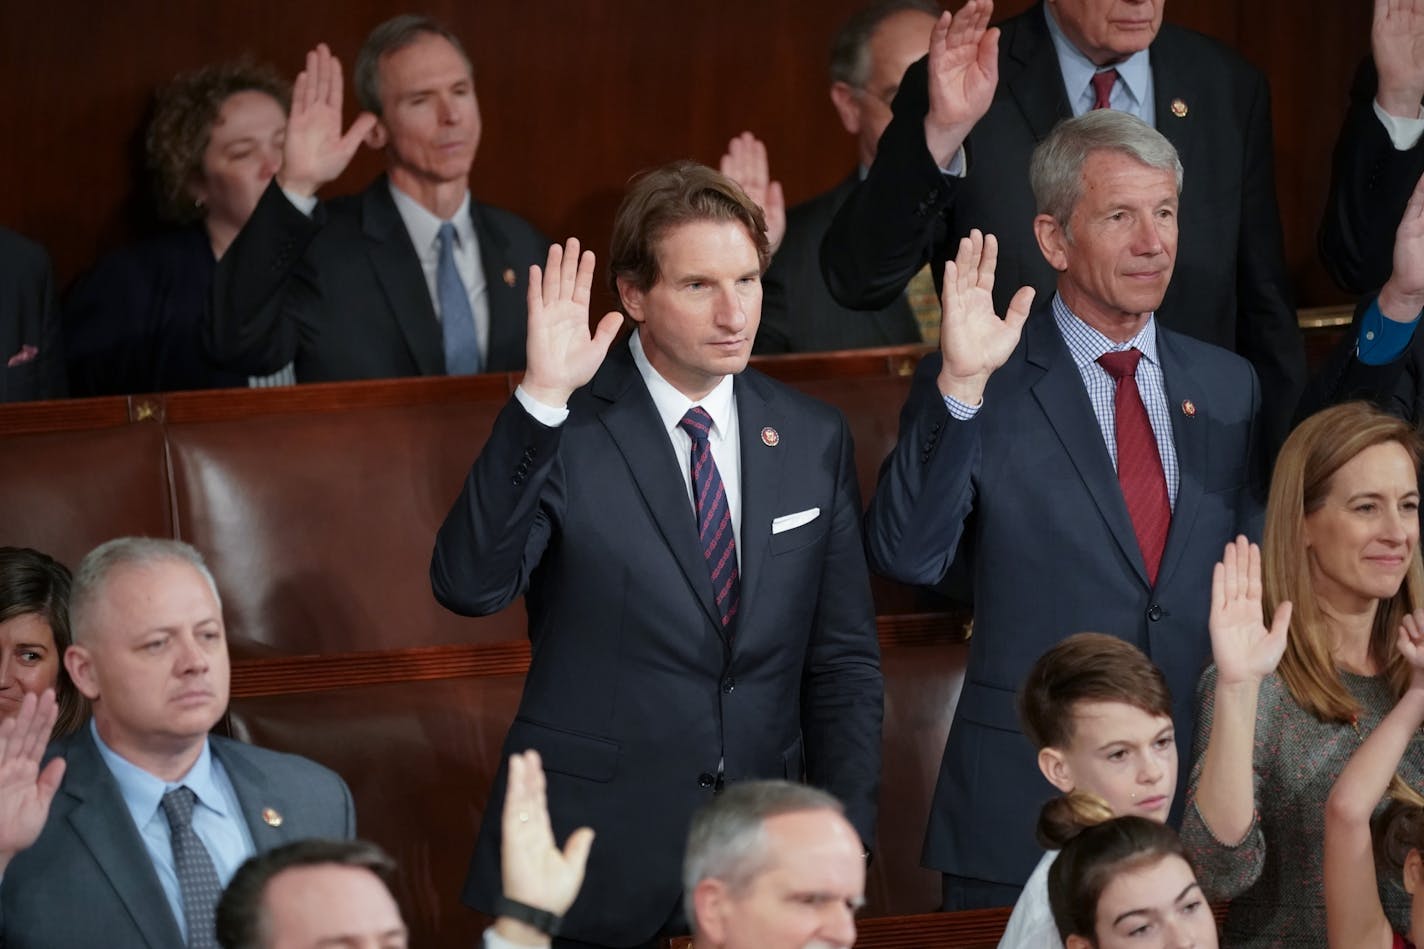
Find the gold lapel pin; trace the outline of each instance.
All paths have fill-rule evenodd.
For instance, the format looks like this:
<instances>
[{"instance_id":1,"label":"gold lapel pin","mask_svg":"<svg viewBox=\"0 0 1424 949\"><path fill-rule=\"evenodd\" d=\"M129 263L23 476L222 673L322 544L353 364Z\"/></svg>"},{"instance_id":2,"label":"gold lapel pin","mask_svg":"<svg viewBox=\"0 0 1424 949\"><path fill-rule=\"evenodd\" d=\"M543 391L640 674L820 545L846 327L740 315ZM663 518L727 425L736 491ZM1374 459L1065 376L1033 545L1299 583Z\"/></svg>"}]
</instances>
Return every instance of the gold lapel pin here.
<instances>
[{"instance_id":1,"label":"gold lapel pin","mask_svg":"<svg viewBox=\"0 0 1424 949\"><path fill-rule=\"evenodd\" d=\"M1178 118L1185 118L1189 112L1188 107L1184 100L1180 98L1174 98L1170 105L1170 109L1173 115Z\"/></svg>"},{"instance_id":2,"label":"gold lapel pin","mask_svg":"<svg viewBox=\"0 0 1424 949\"><path fill-rule=\"evenodd\" d=\"M1189 399L1183 401L1181 407L1184 415L1190 418L1195 416L1197 410L1193 401Z\"/></svg>"},{"instance_id":3,"label":"gold lapel pin","mask_svg":"<svg viewBox=\"0 0 1424 949\"><path fill-rule=\"evenodd\" d=\"M283 822L283 817L276 809L269 807L265 807L261 813L264 823L274 828L280 827Z\"/></svg>"},{"instance_id":4,"label":"gold lapel pin","mask_svg":"<svg viewBox=\"0 0 1424 949\"><path fill-rule=\"evenodd\" d=\"M775 447L779 442L780 437L778 432L774 428L767 426L762 429L760 435L764 444L769 447Z\"/></svg>"},{"instance_id":5,"label":"gold lapel pin","mask_svg":"<svg viewBox=\"0 0 1424 949\"><path fill-rule=\"evenodd\" d=\"M503 280L506 286L513 288L516 284L516 272L511 268L506 268L503 272Z\"/></svg>"}]
</instances>

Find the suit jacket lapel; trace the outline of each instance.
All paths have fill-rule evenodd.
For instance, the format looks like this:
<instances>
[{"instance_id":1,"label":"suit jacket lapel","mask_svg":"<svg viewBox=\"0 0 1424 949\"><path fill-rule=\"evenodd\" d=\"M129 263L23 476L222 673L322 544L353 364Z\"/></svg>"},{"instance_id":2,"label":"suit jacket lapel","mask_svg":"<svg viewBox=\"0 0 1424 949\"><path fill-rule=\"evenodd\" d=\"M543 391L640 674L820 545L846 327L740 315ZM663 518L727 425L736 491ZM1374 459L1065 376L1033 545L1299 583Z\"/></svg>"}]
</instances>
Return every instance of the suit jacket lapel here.
<instances>
[{"instance_id":1,"label":"suit jacket lapel","mask_svg":"<svg viewBox=\"0 0 1424 949\"><path fill-rule=\"evenodd\" d=\"M1203 492L1203 477L1210 451L1211 408L1209 402L1210 389L1199 380L1188 362L1180 358L1173 344L1172 334L1158 324L1158 349L1163 371L1164 389L1171 422L1179 470L1179 486L1158 578L1159 585L1168 581L1178 564L1191 533ZM1179 407L1189 400L1195 410L1190 416Z\"/></svg>"},{"instance_id":2,"label":"suit jacket lapel","mask_svg":"<svg viewBox=\"0 0 1424 949\"><path fill-rule=\"evenodd\" d=\"M1036 141L1042 141L1060 120L1072 114L1057 57L1044 17L1045 13L1041 6L1015 21L1017 25L1008 50L1009 58L1017 67L1007 84L1009 92L1032 131ZM984 161L996 161L995 155L979 157Z\"/></svg>"},{"instance_id":3,"label":"suit jacket lapel","mask_svg":"<svg viewBox=\"0 0 1424 949\"><path fill-rule=\"evenodd\" d=\"M772 394L759 375L749 370L734 378L738 412L741 469L740 478L741 507L740 552L741 598L738 625L744 624L762 575L770 539L771 522L778 513L776 506L786 452L796 450L794 445L780 444L769 447L762 438L763 429L770 428L781 434L787 430Z\"/></svg>"},{"instance_id":4,"label":"suit jacket lapel","mask_svg":"<svg viewBox=\"0 0 1424 949\"><path fill-rule=\"evenodd\" d=\"M625 341L612 350L592 382L592 394L608 403L598 415L626 462L630 476L642 496L664 540L713 627L722 633L720 618L715 606L706 560L702 557L696 522L673 449Z\"/></svg>"},{"instance_id":5,"label":"suit jacket lapel","mask_svg":"<svg viewBox=\"0 0 1424 949\"><path fill-rule=\"evenodd\" d=\"M1200 137L1197 131L1197 113L1190 108L1196 87L1192 83L1192 76L1195 65L1180 58L1179 51L1170 41L1171 26L1163 26L1167 41L1160 35L1150 48L1150 63L1153 79L1154 122L1156 127L1176 148L1184 168L1210 167L1210 163L1204 163L1194 155ZM1179 100L1188 107L1180 117L1172 109L1173 102Z\"/></svg>"},{"instance_id":6,"label":"suit jacket lapel","mask_svg":"<svg viewBox=\"0 0 1424 949\"><path fill-rule=\"evenodd\" d=\"M489 311L489 340L485 360L487 370L491 371L523 365L526 315L524 296L526 276L511 262L506 234L493 226L483 206L471 200L470 210L486 281L486 295Z\"/></svg>"},{"instance_id":7,"label":"suit jacket lapel","mask_svg":"<svg viewBox=\"0 0 1424 949\"><path fill-rule=\"evenodd\" d=\"M389 309L402 330L416 366L422 375L441 375L445 373L444 347L443 338L418 255L390 194L387 180L383 175L362 194L362 219L367 253L375 273L385 292Z\"/></svg>"},{"instance_id":8,"label":"suit jacket lapel","mask_svg":"<svg viewBox=\"0 0 1424 949\"><path fill-rule=\"evenodd\" d=\"M242 817L248 828L257 853L261 853L304 836L302 829L295 827L283 817L291 810L290 802L245 755L241 743L215 736L210 740L213 754L222 764L238 798Z\"/></svg>"},{"instance_id":9,"label":"suit jacket lapel","mask_svg":"<svg viewBox=\"0 0 1424 949\"><path fill-rule=\"evenodd\" d=\"M183 945L182 937L143 841L122 798L116 782L101 758L86 724L69 742L65 753L67 771L60 794L67 794L76 801L68 816L70 825L108 879L134 924L148 944L156 949Z\"/></svg>"},{"instance_id":10,"label":"suit jacket lapel","mask_svg":"<svg viewBox=\"0 0 1424 949\"><path fill-rule=\"evenodd\" d=\"M1050 309L1044 308L1032 314L1026 327L1026 361L1044 369L1044 375L1032 385L1033 394L1054 430L1119 546L1137 571L1144 585L1149 586L1145 565L1114 468L1080 374L1058 330Z\"/></svg>"}]
</instances>

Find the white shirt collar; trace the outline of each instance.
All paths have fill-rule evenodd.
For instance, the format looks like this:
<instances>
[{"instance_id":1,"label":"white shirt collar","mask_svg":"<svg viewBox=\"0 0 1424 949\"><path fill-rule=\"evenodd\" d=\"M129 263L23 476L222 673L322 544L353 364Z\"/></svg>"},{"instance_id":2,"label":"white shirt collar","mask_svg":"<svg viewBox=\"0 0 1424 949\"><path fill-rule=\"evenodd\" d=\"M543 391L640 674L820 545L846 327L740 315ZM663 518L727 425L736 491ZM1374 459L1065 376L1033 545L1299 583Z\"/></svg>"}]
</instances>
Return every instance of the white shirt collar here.
<instances>
[{"instance_id":1,"label":"white shirt collar","mask_svg":"<svg viewBox=\"0 0 1424 949\"><path fill-rule=\"evenodd\" d=\"M677 430L680 421L692 405L699 405L707 411L713 422L712 437L723 440L735 437L732 427L732 416L734 397L734 381L731 375L724 376L717 386L702 399L695 402L684 395L663 377L650 363L641 343L639 331L635 330L630 337L629 345L637 368L646 385L665 428L670 431Z\"/></svg>"},{"instance_id":2,"label":"white shirt collar","mask_svg":"<svg viewBox=\"0 0 1424 949\"><path fill-rule=\"evenodd\" d=\"M444 221L388 180L391 195L419 257L424 261L438 261L438 236L440 228ZM459 208L451 219L460 247L469 247L474 239L473 223L470 213L471 196L467 188Z\"/></svg>"}]
</instances>

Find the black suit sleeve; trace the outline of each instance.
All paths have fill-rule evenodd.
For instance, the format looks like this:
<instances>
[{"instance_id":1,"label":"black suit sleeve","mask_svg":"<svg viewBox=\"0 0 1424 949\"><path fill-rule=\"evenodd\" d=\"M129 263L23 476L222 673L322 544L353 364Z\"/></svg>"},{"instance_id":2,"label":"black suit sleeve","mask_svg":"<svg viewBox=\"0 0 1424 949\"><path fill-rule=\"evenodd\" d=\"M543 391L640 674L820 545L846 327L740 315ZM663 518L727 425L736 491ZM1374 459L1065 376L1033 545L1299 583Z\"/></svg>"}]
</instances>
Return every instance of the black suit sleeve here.
<instances>
[{"instance_id":1,"label":"black suit sleeve","mask_svg":"<svg viewBox=\"0 0 1424 949\"><path fill-rule=\"evenodd\" d=\"M1396 149L1373 107L1378 78L1369 58L1359 67L1352 87L1347 115L1334 151L1330 189L1319 234L1319 250L1325 267L1339 286L1353 295L1373 293L1385 283L1391 270L1394 235L1412 190L1424 169L1424 139L1405 151Z\"/></svg>"},{"instance_id":2,"label":"black suit sleeve","mask_svg":"<svg viewBox=\"0 0 1424 949\"><path fill-rule=\"evenodd\" d=\"M562 504L562 474L558 457L562 428L544 426L526 412L513 396L497 418L489 438L470 471L462 491L437 534L430 570L433 592L440 604L461 615L482 616L498 612L523 594L555 530Z\"/></svg>"},{"instance_id":3,"label":"black suit sleeve","mask_svg":"<svg viewBox=\"0 0 1424 949\"><path fill-rule=\"evenodd\" d=\"M0 347L0 403L63 398L68 392L60 316L55 293L53 272L48 253L39 245L5 231L0 231Z\"/></svg>"},{"instance_id":4,"label":"black suit sleeve","mask_svg":"<svg viewBox=\"0 0 1424 949\"><path fill-rule=\"evenodd\" d=\"M948 226L945 218L960 180L942 173L925 145L923 122L928 110L927 58L922 58L908 68L892 106L894 114L879 142L876 157L866 177L838 211L821 245L821 264L826 283L833 297L844 306L868 310L883 309L903 292L911 277L929 261L945 260Z\"/></svg>"},{"instance_id":5,"label":"black suit sleeve","mask_svg":"<svg viewBox=\"0 0 1424 949\"><path fill-rule=\"evenodd\" d=\"M868 848L873 844L880 776L883 688L878 641L860 526L861 505L855 469L852 437L843 419L840 424L837 490L816 609L803 675L801 718L808 782L831 791L845 805L847 816Z\"/></svg>"},{"instance_id":6,"label":"black suit sleeve","mask_svg":"<svg viewBox=\"0 0 1424 949\"><path fill-rule=\"evenodd\" d=\"M274 179L267 187L250 218L224 254L215 271L211 311L206 326L206 342L213 358L226 369L259 376L275 372L294 360L299 350L300 316L319 305L318 283L310 265L304 258L306 248L319 231L325 212L319 204L310 219L292 205Z\"/></svg>"},{"instance_id":7,"label":"black suit sleeve","mask_svg":"<svg viewBox=\"0 0 1424 949\"><path fill-rule=\"evenodd\" d=\"M1306 382L1307 371L1303 341L1290 289L1274 177L1274 158L1269 92L1264 76L1252 70L1254 78L1248 94L1250 103L1244 128L1244 149L1239 242L1236 270L1238 309L1235 350L1255 367L1263 396L1260 425L1269 459L1289 433L1291 418Z\"/></svg>"}]
</instances>

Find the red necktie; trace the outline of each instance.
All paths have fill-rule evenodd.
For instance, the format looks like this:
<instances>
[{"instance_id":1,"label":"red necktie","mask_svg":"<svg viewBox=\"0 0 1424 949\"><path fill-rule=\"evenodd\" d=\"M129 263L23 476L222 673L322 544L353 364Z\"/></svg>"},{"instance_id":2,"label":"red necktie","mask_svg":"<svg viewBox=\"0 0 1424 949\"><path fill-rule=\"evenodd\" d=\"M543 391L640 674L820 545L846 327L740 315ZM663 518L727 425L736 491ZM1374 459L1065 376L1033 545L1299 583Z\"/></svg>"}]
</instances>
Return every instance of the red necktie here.
<instances>
[{"instance_id":1,"label":"red necktie","mask_svg":"<svg viewBox=\"0 0 1424 949\"><path fill-rule=\"evenodd\" d=\"M706 560L722 627L729 627L736 614L739 603L739 572L729 506L723 483L712 456L709 438L712 419L705 409L694 405L678 423L692 440L691 471L702 552Z\"/></svg>"},{"instance_id":2,"label":"red necktie","mask_svg":"<svg viewBox=\"0 0 1424 949\"><path fill-rule=\"evenodd\" d=\"M1110 101L1111 93L1119 74L1115 68L1096 72L1091 79L1091 83L1094 93L1093 110L1110 108Z\"/></svg>"},{"instance_id":3,"label":"red necktie","mask_svg":"<svg viewBox=\"0 0 1424 949\"><path fill-rule=\"evenodd\" d=\"M1157 444L1134 374L1142 354L1136 348L1104 354L1097 360L1116 381L1114 400L1118 478L1146 567L1149 581L1155 585L1170 523L1171 513L1166 481Z\"/></svg>"}]
</instances>

